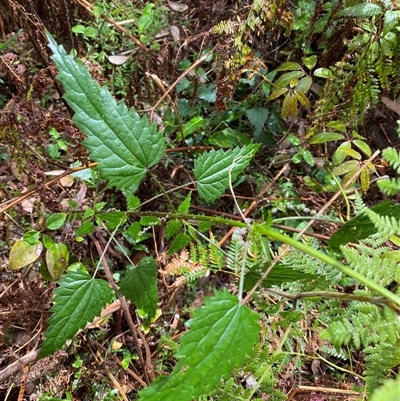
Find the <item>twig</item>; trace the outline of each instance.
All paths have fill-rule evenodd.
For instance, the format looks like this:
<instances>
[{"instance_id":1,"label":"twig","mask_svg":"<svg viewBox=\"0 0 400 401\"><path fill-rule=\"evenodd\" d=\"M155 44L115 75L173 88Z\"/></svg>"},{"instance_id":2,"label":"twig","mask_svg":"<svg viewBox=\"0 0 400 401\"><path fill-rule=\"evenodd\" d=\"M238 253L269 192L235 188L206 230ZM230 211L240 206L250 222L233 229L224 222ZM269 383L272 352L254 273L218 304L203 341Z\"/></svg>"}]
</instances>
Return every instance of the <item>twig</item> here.
<instances>
[{"instance_id":1,"label":"twig","mask_svg":"<svg viewBox=\"0 0 400 401\"><path fill-rule=\"evenodd\" d=\"M91 234L89 236L95 245L98 252L102 260L103 265L106 276L112 288L116 295L119 300L130 330L132 334L133 339L136 349L138 353L139 360L143 368L146 381L148 384L153 381L155 377L154 372L151 361L151 353L147 343L144 338L144 336L140 336L140 331L139 334L144 345L146 352L146 358L144 358L137 333L135 325L129 312L129 308L125 299L120 293L118 288L112 276L112 274L107 261L104 255L100 245L96 238Z\"/></svg>"},{"instance_id":2,"label":"twig","mask_svg":"<svg viewBox=\"0 0 400 401\"><path fill-rule=\"evenodd\" d=\"M187 75L195 68L205 60L214 50L217 46L216 44L212 49L200 58L194 63L178 77L172 85L168 88L157 102L150 110L150 118L149 116L150 121L153 121L153 116L154 112L156 109L164 99L166 97L167 97L172 90L179 82L179 81Z\"/></svg>"},{"instance_id":3,"label":"twig","mask_svg":"<svg viewBox=\"0 0 400 401\"><path fill-rule=\"evenodd\" d=\"M295 300L307 298L311 298L320 297L326 299L337 299L345 301L355 301L366 302L380 306L384 305L388 306L393 309L398 313L400 311L398 307L392 304L391 301L384 297L364 296L354 294L340 293L325 291L320 291L302 292L295 294L290 294L280 290L269 288L264 291L292 300Z\"/></svg>"}]
</instances>

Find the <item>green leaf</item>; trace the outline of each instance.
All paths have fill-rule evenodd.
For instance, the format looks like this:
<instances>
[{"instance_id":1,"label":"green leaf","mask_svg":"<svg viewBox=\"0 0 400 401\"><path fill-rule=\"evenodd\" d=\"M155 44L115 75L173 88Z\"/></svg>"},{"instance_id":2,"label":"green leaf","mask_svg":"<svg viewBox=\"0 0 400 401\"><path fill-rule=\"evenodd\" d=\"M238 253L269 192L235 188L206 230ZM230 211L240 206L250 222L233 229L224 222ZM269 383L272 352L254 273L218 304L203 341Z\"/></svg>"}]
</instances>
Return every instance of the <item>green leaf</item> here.
<instances>
[{"instance_id":1,"label":"green leaf","mask_svg":"<svg viewBox=\"0 0 400 401\"><path fill-rule=\"evenodd\" d=\"M174 239L168 250L168 254L171 254L179 251L185 247L189 244L191 240L190 236L185 233L179 233Z\"/></svg>"},{"instance_id":2,"label":"green leaf","mask_svg":"<svg viewBox=\"0 0 400 401\"><path fill-rule=\"evenodd\" d=\"M274 285L280 285L284 283L299 281L305 281L309 282L320 277L319 275L309 273L305 273L302 271L293 269L285 265L277 264L272 269L268 274L267 278L262 282L261 286L264 288L269 288ZM255 265L250 268L250 270L246 273L244 283L244 289L247 291L251 290L261 277L266 268L266 266Z\"/></svg>"},{"instance_id":3,"label":"green leaf","mask_svg":"<svg viewBox=\"0 0 400 401\"><path fill-rule=\"evenodd\" d=\"M268 101L273 100L288 92L289 90L288 88L284 87L282 88L280 88L273 92L271 94L267 99Z\"/></svg>"},{"instance_id":4,"label":"green leaf","mask_svg":"<svg viewBox=\"0 0 400 401\"><path fill-rule=\"evenodd\" d=\"M191 203L191 192L189 192L189 193L185 199L178 207L178 212L181 213L188 213Z\"/></svg>"},{"instance_id":5,"label":"green leaf","mask_svg":"<svg viewBox=\"0 0 400 401\"><path fill-rule=\"evenodd\" d=\"M94 227L93 223L89 220L85 220L81 225L76 231L75 233L77 236L81 236L93 233L94 231Z\"/></svg>"},{"instance_id":6,"label":"green leaf","mask_svg":"<svg viewBox=\"0 0 400 401\"><path fill-rule=\"evenodd\" d=\"M314 71L314 76L323 78L332 79L335 77L335 76L331 70L327 68L319 68Z\"/></svg>"},{"instance_id":7,"label":"green leaf","mask_svg":"<svg viewBox=\"0 0 400 401\"><path fill-rule=\"evenodd\" d=\"M140 199L136 196L130 193L125 193L124 196L125 194L128 210L130 210L135 209L139 207L141 203Z\"/></svg>"},{"instance_id":8,"label":"green leaf","mask_svg":"<svg viewBox=\"0 0 400 401\"><path fill-rule=\"evenodd\" d=\"M189 121L183 125L182 130L183 137L185 138L188 136L201 129L204 123L204 121L203 117L197 116L195 117L194 117Z\"/></svg>"},{"instance_id":9,"label":"green leaf","mask_svg":"<svg viewBox=\"0 0 400 401\"><path fill-rule=\"evenodd\" d=\"M269 116L269 112L266 108L260 107L259 108L253 109L247 109L246 111L246 115L252 125L255 129L255 133L254 134L256 135L261 132L262 129Z\"/></svg>"},{"instance_id":10,"label":"green leaf","mask_svg":"<svg viewBox=\"0 0 400 401\"><path fill-rule=\"evenodd\" d=\"M23 236L23 240L31 245L35 245L39 242L40 236L40 232L36 231L27 231Z\"/></svg>"},{"instance_id":11,"label":"green leaf","mask_svg":"<svg viewBox=\"0 0 400 401\"><path fill-rule=\"evenodd\" d=\"M311 107L309 100L304 93L303 93L299 91L295 90L294 93L299 103L303 106L309 108Z\"/></svg>"},{"instance_id":12,"label":"green leaf","mask_svg":"<svg viewBox=\"0 0 400 401\"><path fill-rule=\"evenodd\" d=\"M291 93L288 93L283 102L281 112L282 118L293 117L297 116L298 109L298 105L296 96Z\"/></svg>"},{"instance_id":13,"label":"green leaf","mask_svg":"<svg viewBox=\"0 0 400 401\"><path fill-rule=\"evenodd\" d=\"M294 79L300 78L300 77L304 76L304 72L302 71L291 71L293 72L288 72L279 77L274 83L274 84L277 88L281 88L286 86Z\"/></svg>"},{"instance_id":14,"label":"green leaf","mask_svg":"<svg viewBox=\"0 0 400 401\"><path fill-rule=\"evenodd\" d=\"M370 396L370 401L396 401L400 400L400 375L397 375L397 377L395 380L391 379L388 379L384 381L382 386L374 390L371 397Z\"/></svg>"},{"instance_id":15,"label":"green leaf","mask_svg":"<svg viewBox=\"0 0 400 401\"><path fill-rule=\"evenodd\" d=\"M142 12L142 14L138 22L138 29L139 33L143 33L147 31L147 30L150 26L153 20L154 13L152 9L153 9L155 5L151 3L150 3L145 6L145 7Z\"/></svg>"},{"instance_id":16,"label":"green leaf","mask_svg":"<svg viewBox=\"0 0 400 401\"><path fill-rule=\"evenodd\" d=\"M51 230L56 230L63 226L63 225L65 222L67 215L66 213L54 213L47 218L46 223L46 227Z\"/></svg>"},{"instance_id":17,"label":"green leaf","mask_svg":"<svg viewBox=\"0 0 400 401\"><path fill-rule=\"evenodd\" d=\"M387 10L384 15L384 25L382 37L384 36L390 31L395 28L395 27L398 22L400 15L400 11L398 10L394 11L390 10Z\"/></svg>"},{"instance_id":18,"label":"green leaf","mask_svg":"<svg viewBox=\"0 0 400 401\"><path fill-rule=\"evenodd\" d=\"M340 249L340 245L344 245L350 242L356 242L376 233L377 230L372 222L366 214L362 213L344 224L342 228L337 231L331 238L328 244L330 249L337 251ZM370 209L382 216L395 217L398 221L400 218L400 205L395 205L390 201L386 201Z\"/></svg>"},{"instance_id":19,"label":"green leaf","mask_svg":"<svg viewBox=\"0 0 400 401\"><path fill-rule=\"evenodd\" d=\"M160 221L158 217L152 216L142 216L140 219L140 224L143 226L155 226L160 224Z\"/></svg>"},{"instance_id":20,"label":"green leaf","mask_svg":"<svg viewBox=\"0 0 400 401\"><path fill-rule=\"evenodd\" d=\"M323 133L316 134L310 139L309 143L312 144L321 144L333 141L340 140L345 138L344 135L338 133L330 132L321 132Z\"/></svg>"},{"instance_id":21,"label":"green leaf","mask_svg":"<svg viewBox=\"0 0 400 401\"><path fill-rule=\"evenodd\" d=\"M126 274L120 281L120 292L148 316L149 319L153 318L156 314L158 298L157 289L157 267L153 258L149 257L144 257L139 263L139 264Z\"/></svg>"},{"instance_id":22,"label":"green leaf","mask_svg":"<svg viewBox=\"0 0 400 401\"><path fill-rule=\"evenodd\" d=\"M295 62L283 62L279 67L274 70L275 72L282 71L301 71L302 69L301 65Z\"/></svg>"},{"instance_id":23,"label":"green leaf","mask_svg":"<svg viewBox=\"0 0 400 401\"><path fill-rule=\"evenodd\" d=\"M354 160L350 160L352 161L347 161L337 166L332 170L332 174L336 176L338 176L346 174L350 172L358 169L358 162Z\"/></svg>"},{"instance_id":24,"label":"green leaf","mask_svg":"<svg viewBox=\"0 0 400 401\"><path fill-rule=\"evenodd\" d=\"M171 220L167 222L165 226L165 233L166 239L167 241L171 239L179 230L182 226L182 222L179 220Z\"/></svg>"},{"instance_id":25,"label":"green leaf","mask_svg":"<svg viewBox=\"0 0 400 401\"><path fill-rule=\"evenodd\" d=\"M31 244L22 240L17 240L12 247L10 252L9 259L9 269L14 270L19 269L28 265L34 262L38 259L42 252L43 246L41 242L37 242L36 244Z\"/></svg>"},{"instance_id":26,"label":"green leaf","mask_svg":"<svg viewBox=\"0 0 400 401\"><path fill-rule=\"evenodd\" d=\"M162 134L156 130L156 124L149 124L147 117L140 118L133 108L128 110L125 104L116 102L108 89L100 87L96 81L89 74L85 66L78 66L72 56L67 55L62 46L58 46L50 34L46 34L53 54L52 58L60 72L58 78L66 90L65 99L75 112L73 121L88 138L82 144L89 150L91 158L99 163L98 169L103 172L105 178L109 180L110 185L128 192L135 192L148 169L160 161L165 149L165 140Z\"/></svg>"},{"instance_id":27,"label":"green leaf","mask_svg":"<svg viewBox=\"0 0 400 401\"><path fill-rule=\"evenodd\" d=\"M372 3L364 2L366 3L357 4L339 11L335 15L336 18L343 17L360 17L362 18L374 16L380 14L382 11L382 7L376 4Z\"/></svg>"},{"instance_id":28,"label":"green leaf","mask_svg":"<svg viewBox=\"0 0 400 401\"><path fill-rule=\"evenodd\" d=\"M62 243L53 243L49 248L46 253L46 260L47 268L50 274L55 281L59 280L62 275L67 267L69 259L69 253L68 249L66 245Z\"/></svg>"},{"instance_id":29,"label":"green leaf","mask_svg":"<svg viewBox=\"0 0 400 401\"><path fill-rule=\"evenodd\" d=\"M194 317L186 323L190 330L182 336L181 346L176 355L179 360L171 375L167 377L163 376L158 377L151 385L138 393L141 400L150 401L190 401L208 393L219 383L222 378L227 379L234 368L242 366L246 356L251 356L254 352L254 346L257 342L260 328L257 322L259 316L249 308L240 304L237 298L226 291L222 292L216 291L214 297L205 299L205 305L194 312Z\"/></svg>"},{"instance_id":30,"label":"green leaf","mask_svg":"<svg viewBox=\"0 0 400 401\"><path fill-rule=\"evenodd\" d=\"M101 311L112 299L113 293L107 281L101 280L94 280L87 273L77 270L68 272L59 282L59 287L55 289L53 305L51 310L52 315L48 321L49 326L45 334L45 339L40 353L40 357L44 357L53 353L61 348L67 340L72 338L79 330L84 328L88 322L91 322L95 317L100 315Z\"/></svg>"},{"instance_id":31,"label":"green leaf","mask_svg":"<svg viewBox=\"0 0 400 401\"><path fill-rule=\"evenodd\" d=\"M369 157L372 155L371 149L368 144L364 141L358 139L354 139L353 141L354 145L356 145L363 153Z\"/></svg>"},{"instance_id":32,"label":"green leaf","mask_svg":"<svg viewBox=\"0 0 400 401\"><path fill-rule=\"evenodd\" d=\"M222 150L206 152L196 158L194 164L194 174L197 180L199 195L207 201L212 202L222 194L229 186L229 177L233 183L239 174L247 167L250 161L254 156L260 145L258 144L252 144L239 148L231 149L226 151Z\"/></svg>"},{"instance_id":33,"label":"green leaf","mask_svg":"<svg viewBox=\"0 0 400 401\"><path fill-rule=\"evenodd\" d=\"M312 78L308 76L306 76L300 80L296 87L296 91L300 92L303 94L304 94L311 88L312 84Z\"/></svg>"},{"instance_id":34,"label":"green leaf","mask_svg":"<svg viewBox=\"0 0 400 401\"><path fill-rule=\"evenodd\" d=\"M317 56L315 55L311 55L313 56L306 57L302 57L302 60L305 65L308 69L311 69L315 67L317 60Z\"/></svg>"},{"instance_id":35,"label":"green leaf","mask_svg":"<svg viewBox=\"0 0 400 401\"><path fill-rule=\"evenodd\" d=\"M111 211L107 212L101 213L96 216L96 218L106 223L107 227L112 230L124 223L127 219L126 215L124 212L120 211Z\"/></svg>"}]
</instances>

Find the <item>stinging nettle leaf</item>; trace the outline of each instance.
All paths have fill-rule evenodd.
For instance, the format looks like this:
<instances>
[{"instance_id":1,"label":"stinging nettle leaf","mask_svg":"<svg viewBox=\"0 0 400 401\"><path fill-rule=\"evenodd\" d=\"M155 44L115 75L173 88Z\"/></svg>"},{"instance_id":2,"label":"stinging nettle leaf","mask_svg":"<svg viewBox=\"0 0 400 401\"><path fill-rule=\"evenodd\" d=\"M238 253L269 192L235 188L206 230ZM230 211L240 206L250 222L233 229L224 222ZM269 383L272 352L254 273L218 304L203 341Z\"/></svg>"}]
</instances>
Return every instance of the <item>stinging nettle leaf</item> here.
<instances>
[{"instance_id":1,"label":"stinging nettle leaf","mask_svg":"<svg viewBox=\"0 0 400 401\"><path fill-rule=\"evenodd\" d=\"M149 319L153 318L156 314L158 297L157 292L157 267L153 258L150 257L146 257L141 260L137 266L130 271L121 279L120 288L121 293L133 303L147 315Z\"/></svg>"},{"instance_id":2,"label":"stinging nettle leaf","mask_svg":"<svg viewBox=\"0 0 400 401\"><path fill-rule=\"evenodd\" d=\"M140 117L132 107L129 111L124 103L117 103L107 88L101 87L90 75L85 66L79 66L71 56L67 54L62 46L58 46L50 34L46 34L53 54L52 58L60 72L58 78L66 90L64 97L75 113L73 121L88 138L82 144L89 150L91 158L99 163L98 168L109 181L110 185L128 192L135 192L148 169L160 161L166 146L164 138L154 124L150 124L147 117Z\"/></svg>"},{"instance_id":3,"label":"stinging nettle leaf","mask_svg":"<svg viewBox=\"0 0 400 401\"><path fill-rule=\"evenodd\" d=\"M77 269L76 271L69 271L59 282L59 287L55 290L54 297L54 304L51 310L52 315L48 321L49 326L45 334L45 339L40 353L40 357L44 357L53 353L61 348L67 340L71 339L79 330L84 328L88 322L92 322L95 317L100 315L101 311L112 299L113 293L107 281L101 280L94 280L86 273Z\"/></svg>"},{"instance_id":4,"label":"stinging nettle leaf","mask_svg":"<svg viewBox=\"0 0 400 401\"><path fill-rule=\"evenodd\" d=\"M222 292L216 291L214 297L205 298L205 305L195 311L195 316L186 323L190 330L184 334L181 340L181 346L176 355L179 360L171 375L167 377L163 376L158 378L148 387L139 393L141 400L150 401L190 401L210 392L219 382L222 378L226 379L234 368L242 365L246 356L251 356L254 351L253 347L258 340L258 335L260 328L258 322L258 315L249 308L240 304L237 298L226 291Z\"/></svg>"},{"instance_id":5,"label":"stinging nettle leaf","mask_svg":"<svg viewBox=\"0 0 400 401\"><path fill-rule=\"evenodd\" d=\"M233 183L239 174L246 168L260 146L259 144L250 144L240 148L231 149L226 151L222 150L206 152L196 158L194 164L194 174L197 180L198 186L198 191L200 196L207 201L211 202L220 196L229 186L229 178Z\"/></svg>"}]
</instances>

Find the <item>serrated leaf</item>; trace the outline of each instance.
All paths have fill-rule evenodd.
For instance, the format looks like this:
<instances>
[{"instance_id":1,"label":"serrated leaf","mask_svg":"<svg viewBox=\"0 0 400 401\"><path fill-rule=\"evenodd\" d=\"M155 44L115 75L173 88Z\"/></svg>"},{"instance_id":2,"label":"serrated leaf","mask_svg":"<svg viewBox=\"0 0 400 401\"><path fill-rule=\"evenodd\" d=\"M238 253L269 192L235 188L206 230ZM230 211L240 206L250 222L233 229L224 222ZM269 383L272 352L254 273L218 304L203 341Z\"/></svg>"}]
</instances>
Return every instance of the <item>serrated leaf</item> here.
<instances>
[{"instance_id":1,"label":"serrated leaf","mask_svg":"<svg viewBox=\"0 0 400 401\"><path fill-rule=\"evenodd\" d=\"M131 210L136 208L140 206L141 202L139 198L136 196L130 193L125 193L125 194L128 210Z\"/></svg>"},{"instance_id":2,"label":"serrated leaf","mask_svg":"<svg viewBox=\"0 0 400 401\"><path fill-rule=\"evenodd\" d=\"M171 254L179 251L185 247L189 244L191 240L190 236L185 233L179 233L174 239L168 250L168 254Z\"/></svg>"},{"instance_id":3,"label":"serrated leaf","mask_svg":"<svg viewBox=\"0 0 400 401\"><path fill-rule=\"evenodd\" d=\"M211 298L205 298L205 305L195 311L195 316L187 322L190 330L182 336L181 346L176 355L179 360L172 373L169 377L160 376L148 387L139 392L140 400L151 401L190 401L208 393L219 383L222 378L226 379L234 368L242 365L245 357L253 355L253 348L257 341L260 328L257 322L259 316L249 308L240 304L237 298L226 291L222 292L215 291L215 296Z\"/></svg>"},{"instance_id":4,"label":"serrated leaf","mask_svg":"<svg viewBox=\"0 0 400 401\"><path fill-rule=\"evenodd\" d=\"M127 219L126 215L124 212L120 211L110 211L108 212L100 213L95 217L98 219L103 222L105 222L108 228L112 230L124 223Z\"/></svg>"},{"instance_id":5,"label":"serrated leaf","mask_svg":"<svg viewBox=\"0 0 400 401\"><path fill-rule=\"evenodd\" d=\"M41 358L51 354L60 349L68 339L71 339L79 330L84 328L88 322L92 322L95 317L100 315L101 311L112 299L113 293L107 281L101 280L94 280L86 273L77 269L76 271L69 271L59 282L59 286L54 293L54 304L51 310L52 315L48 321L49 326L45 334L45 339L40 354Z\"/></svg>"},{"instance_id":6,"label":"serrated leaf","mask_svg":"<svg viewBox=\"0 0 400 401\"><path fill-rule=\"evenodd\" d=\"M251 109L247 109L246 111L246 115L252 125L255 129L255 135L256 135L261 132L262 129L269 116L269 112L266 108L260 107L259 108Z\"/></svg>"},{"instance_id":7,"label":"serrated leaf","mask_svg":"<svg viewBox=\"0 0 400 401\"><path fill-rule=\"evenodd\" d=\"M160 161L165 149L165 140L161 133L157 131L155 124L150 124L146 116L141 118L132 107L129 111L124 103L117 103L109 91L105 88L100 86L90 75L85 66L79 66L74 60L72 56L67 55L63 47L57 45L51 35L47 34L49 45L53 53L52 58L60 72L58 78L66 90L65 99L75 112L73 121L88 138L82 143L89 151L92 159L99 162L98 169L103 172L105 178L109 180L109 184L127 192L135 192L148 169Z\"/></svg>"},{"instance_id":8,"label":"serrated leaf","mask_svg":"<svg viewBox=\"0 0 400 401\"><path fill-rule=\"evenodd\" d=\"M126 274L120 281L120 292L148 316L149 320L156 315L158 297L157 292L157 267L153 258L149 257L144 257L139 263L139 264Z\"/></svg>"},{"instance_id":9,"label":"serrated leaf","mask_svg":"<svg viewBox=\"0 0 400 401\"><path fill-rule=\"evenodd\" d=\"M19 269L28 265L34 262L38 259L42 252L43 246L41 242L37 242L36 244L29 244L28 242L21 240L17 240L12 247L10 252L9 259L9 269L14 270Z\"/></svg>"},{"instance_id":10,"label":"serrated leaf","mask_svg":"<svg viewBox=\"0 0 400 401\"><path fill-rule=\"evenodd\" d=\"M153 216L142 216L140 219L140 224L143 226L155 226L160 224L160 220L157 217Z\"/></svg>"},{"instance_id":11,"label":"serrated leaf","mask_svg":"<svg viewBox=\"0 0 400 401\"><path fill-rule=\"evenodd\" d=\"M357 4L339 11L335 15L336 18L343 17L360 17L362 18L374 16L380 14L382 11L382 7L376 4L365 2L366 3Z\"/></svg>"},{"instance_id":12,"label":"serrated leaf","mask_svg":"<svg viewBox=\"0 0 400 401\"><path fill-rule=\"evenodd\" d=\"M312 280L317 279L321 276L314 274L308 273L298 270L293 269L285 265L277 264L272 269L268 274L267 278L262 282L261 287L265 288L269 288L273 285L280 285L284 283L299 281L306 281L310 282ZM250 269L245 275L244 284L244 289L248 291L251 290L261 277L266 268L265 266L261 267L260 265L253 265Z\"/></svg>"},{"instance_id":13,"label":"serrated leaf","mask_svg":"<svg viewBox=\"0 0 400 401\"><path fill-rule=\"evenodd\" d=\"M313 136L309 141L310 144L321 144L333 141L344 139L344 135L338 133L330 132L324 132L317 134L313 135Z\"/></svg>"},{"instance_id":14,"label":"serrated leaf","mask_svg":"<svg viewBox=\"0 0 400 401\"><path fill-rule=\"evenodd\" d=\"M178 207L178 212L181 213L188 213L190 207L191 201L191 192L189 192L189 193L185 199Z\"/></svg>"},{"instance_id":15,"label":"serrated leaf","mask_svg":"<svg viewBox=\"0 0 400 401\"><path fill-rule=\"evenodd\" d=\"M166 239L167 241L171 239L179 230L182 226L182 222L179 220L170 220L166 223L165 228L165 233Z\"/></svg>"},{"instance_id":16,"label":"serrated leaf","mask_svg":"<svg viewBox=\"0 0 400 401\"><path fill-rule=\"evenodd\" d=\"M94 231L94 224L89 220L85 220L81 225L76 231L75 233L77 236L81 236L93 233Z\"/></svg>"},{"instance_id":17,"label":"serrated leaf","mask_svg":"<svg viewBox=\"0 0 400 401\"><path fill-rule=\"evenodd\" d=\"M64 272L68 265L69 257L69 253L68 249L66 245L62 243L53 243L46 252L46 260L47 268L54 281L58 281Z\"/></svg>"},{"instance_id":18,"label":"serrated leaf","mask_svg":"<svg viewBox=\"0 0 400 401\"><path fill-rule=\"evenodd\" d=\"M251 144L240 148L231 149L226 151L222 150L206 152L196 158L194 164L194 174L196 178L198 186L198 191L200 196L207 201L212 202L222 194L229 186L229 176L233 183L239 174L246 168L260 146L259 144Z\"/></svg>"},{"instance_id":19,"label":"serrated leaf","mask_svg":"<svg viewBox=\"0 0 400 401\"><path fill-rule=\"evenodd\" d=\"M46 227L51 230L56 230L63 226L63 225L65 222L67 215L66 213L54 213L47 218L46 223Z\"/></svg>"},{"instance_id":20,"label":"serrated leaf","mask_svg":"<svg viewBox=\"0 0 400 401\"><path fill-rule=\"evenodd\" d=\"M298 105L296 96L291 93L288 93L286 97L284 99L282 105L281 114L282 118L293 117L297 116L298 109Z\"/></svg>"}]
</instances>

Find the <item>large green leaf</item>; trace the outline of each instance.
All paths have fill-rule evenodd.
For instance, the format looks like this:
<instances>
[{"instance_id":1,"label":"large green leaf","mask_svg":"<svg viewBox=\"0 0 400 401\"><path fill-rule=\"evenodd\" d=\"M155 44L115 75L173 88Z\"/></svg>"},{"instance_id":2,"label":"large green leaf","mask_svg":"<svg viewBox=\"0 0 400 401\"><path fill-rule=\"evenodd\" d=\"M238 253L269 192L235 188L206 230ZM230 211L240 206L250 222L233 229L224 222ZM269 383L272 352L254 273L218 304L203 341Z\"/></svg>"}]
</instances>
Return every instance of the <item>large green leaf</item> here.
<instances>
[{"instance_id":1,"label":"large green leaf","mask_svg":"<svg viewBox=\"0 0 400 401\"><path fill-rule=\"evenodd\" d=\"M158 297L157 292L157 267L152 257L144 257L134 269L129 272L121 279L120 288L121 293L133 303L147 315L149 319L153 318L156 314Z\"/></svg>"},{"instance_id":2,"label":"large green leaf","mask_svg":"<svg viewBox=\"0 0 400 401\"><path fill-rule=\"evenodd\" d=\"M194 163L194 173L198 183L198 191L200 196L207 201L211 202L220 196L229 186L229 177L233 183L239 174L246 168L260 146L259 144L250 144L240 148L231 149L226 151L222 150L206 152L197 157Z\"/></svg>"},{"instance_id":3,"label":"large green leaf","mask_svg":"<svg viewBox=\"0 0 400 401\"><path fill-rule=\"evenodd\" d=\"M101 311L112 299L113 293L109 286L108 282L101 280L94 280L87 273L78 270L68 272L59 282L59 287L55 290L54 301L54 305L51 310L52 314L48 322L49 326L45 334L45 339L40 353L40 357L44 357L51 354L62 347L67 340L72 338L77 333L79 329L83 329L87 323L92 321L95 317L100 315Z\"/></svg>"},{"instance_id":4,"label":"large green leaf","mask_svg":"<svg viewBox=\"0 0 400 401\"><path fill-rule=\"evenodd\" d=\"M58 78L66 90L65 98L70 106L76 112L72 120L88 137L83 143L90 153L91 158L99 163L98 167L103 173L105 178L109 180L109 184L127 192L134 192L140 183L148 168L158 163L162 157L165 147L165 140L154 124L150 124L147 117L140 117L132 107L129 111L124 103L117 103L107 88L101 87L90 75L85 66L79 65L67 54L62 46L58 46L49 33L47 35L53 54L52 58L60 72Z\"/></svg>"},{"instance_id":5,"label":"large green leaf","mask_svg":"<svg viewBox=\"0 0 400 401\"><path fill-rule=\"evenodd\" d=\"M140 392L140 399L147 401L190 401L206 394L214 388L222 378L227 378L233 369L242 365L244 360L245 356L251 356L255 344L258 340L259 326L257 322L258 315L245 306L241 305L236 297L226 291L222 292L215 291L215 296L211 298L206 298L204 306L196 310L194 318L186 322L190 329L181 339L181 347L176 355L179 361L170 376L157 378L151 385Z\"/></svg>"},{"instance_id":6,"label":"large green leaf","mask_svg":"<svg viewBox=\"0 0 400 401\"><path fill-rule=\"evenodd\" d=\"M370 219L364 212L344 224L342 228L337 231L330 239L328 245L331 250L335 251L339 251L340 245L344 245L351 242L356 242L376 233L378 231ZM400 205L394 205L390 200L377 205L370 209L381 216L393 217L398 220L400 219Z\"/></svg>"}]
</instances>

